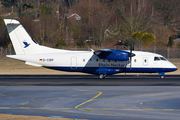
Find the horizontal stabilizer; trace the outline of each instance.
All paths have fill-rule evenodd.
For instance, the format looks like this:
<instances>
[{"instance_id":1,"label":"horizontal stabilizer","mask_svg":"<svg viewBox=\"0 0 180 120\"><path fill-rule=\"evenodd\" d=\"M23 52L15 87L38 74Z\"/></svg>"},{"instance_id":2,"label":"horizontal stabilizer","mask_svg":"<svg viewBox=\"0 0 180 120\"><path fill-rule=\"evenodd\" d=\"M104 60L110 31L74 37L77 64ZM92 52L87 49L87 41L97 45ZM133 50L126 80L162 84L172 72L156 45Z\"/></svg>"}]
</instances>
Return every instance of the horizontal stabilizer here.
<instances>
[{"instance_id":1,"label":"horizontal stabilizer","mask_svg":"<svg viewBox=\"0 0 180 120\"><path fill-rule=\"evenodd\" d=\"M38 67L42 67L42 65L37 64L29 62L26 62L25 64Z\"/></svg>"},{"instance_id":2,"label":"horizontal stabilizer","mask_svg":"<svg viewBox=\"0 0 180 120\"><path fill-rule=\"evenodd\" d=\"M25 61L21 59L23 58L18 55L6 55L6 57L15 59L23 61Z\"/></svg>"}]
</instances>

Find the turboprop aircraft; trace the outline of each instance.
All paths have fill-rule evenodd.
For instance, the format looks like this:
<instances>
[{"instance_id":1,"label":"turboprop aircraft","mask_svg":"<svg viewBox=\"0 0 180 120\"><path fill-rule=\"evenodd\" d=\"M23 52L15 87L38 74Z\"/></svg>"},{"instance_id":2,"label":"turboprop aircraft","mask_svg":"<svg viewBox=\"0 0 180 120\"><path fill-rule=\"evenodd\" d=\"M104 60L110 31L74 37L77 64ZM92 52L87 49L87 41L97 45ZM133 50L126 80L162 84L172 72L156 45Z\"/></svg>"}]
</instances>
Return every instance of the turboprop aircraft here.
<instances>
[{"instance_id":1,"label":"turboprop aircraft","mask_svg":"<svg viewBox=\"0 0 180 120\"><path fill-rule=\"evenodd\" d=\"M94 74L98 75L100 79L104 79L106 75L110 75L118 73L159 73L160 78L164 78L165 72L169 72L176 71L178 68L162 56L158 54L147 52L140 51L124 50L107 49L86 51L74 51L66 50L51 48L44 46L40 45L34 40L30 36L26 31L19 21L12 19L4 19L5 24L6 26L11 40L16 53L16 55L7 55L7 57L23 61L26 63L24 64L35 66L64 71L75 72L82 72L87 73Z\"/></svg>"}]
</instances>

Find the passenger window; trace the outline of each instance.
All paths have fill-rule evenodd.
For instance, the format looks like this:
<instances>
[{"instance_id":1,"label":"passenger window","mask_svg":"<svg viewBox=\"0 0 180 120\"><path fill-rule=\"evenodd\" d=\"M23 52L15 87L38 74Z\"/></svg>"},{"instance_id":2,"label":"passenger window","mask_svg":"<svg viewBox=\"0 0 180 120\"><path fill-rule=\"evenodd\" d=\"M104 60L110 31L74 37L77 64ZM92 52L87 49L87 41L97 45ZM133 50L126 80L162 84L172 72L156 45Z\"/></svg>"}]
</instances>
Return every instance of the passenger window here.
<instances>
[{"instance_id":1,"label":"passenger window","mask_svg":"<svg viewBox=\"0 0 180 120\"><path fill-rule=\"evenodd\" d=\"M98 59L95 60L98 61Z\"/></svg>"},{"instance_id":2,"label":"passenger window","mask_svg":"<svg viewBox=\"0 0 180 120\"><path fill-rule=\"evenodd\" d=\"M107 61L110 62L110 60Z\"/></svg>"},{"instance_id":3,"label":"passenger window","mask_svg":"<svg viewBox=\"0 0 180 120\"><path fill-rule=\"evenodd\" d=\"M85 59L83 59L83 62L85 62Z\"/></svg>"},{"instance_id":4,"label":"passenger window","mask_svg":"<svg viewBox=\"0 0 180 120\"><path fill-rule=\"evenodd\" d=\"M136 63L136 59L134 59L135 64Z\"/></svg>"},{"instance_id":5,"label":"passenger window","mask_svg":"<svg viewBox=\"0 0 180 120\"><path fill-rule=\"evenodd\" d=\"M104 58L103 62L107 61L105 60Z\"/></svg>"}]
</instances>

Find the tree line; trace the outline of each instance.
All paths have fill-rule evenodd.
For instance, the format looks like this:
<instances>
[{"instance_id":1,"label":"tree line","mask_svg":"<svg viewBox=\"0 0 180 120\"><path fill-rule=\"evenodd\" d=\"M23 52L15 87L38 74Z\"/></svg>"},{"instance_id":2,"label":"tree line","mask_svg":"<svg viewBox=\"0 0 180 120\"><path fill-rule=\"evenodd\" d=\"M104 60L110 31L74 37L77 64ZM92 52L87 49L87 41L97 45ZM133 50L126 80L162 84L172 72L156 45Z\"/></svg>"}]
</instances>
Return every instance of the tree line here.
<instances>
[{"instance_id":1,"label":"tree line","mask_svg":"<svg viewBox=\"0 0 180 120\"><path fill-rule=\"evenodd\" d=\"M178 0L110 0L1 0L1 4L4 5L0 7L0 46L7 46L10 42L7 32L3 22L3 18L13 18L17 19L21 22L33 39L43 45L54 47L60 47L64 46L75 47L73 46L82 47L93 46L102 47L106 47L111 44L114 44L118 41L124 41L126 46L133 42L136 46L152 46L152 45L161 47L169 45L169 46L173 46L172 38L174 39L179 37L179 22L180 14L179 16L180 1ZM70 17L74 13L79 16ZM80 17L77 20L76 17Z\"/></svg>"}]
</instances>

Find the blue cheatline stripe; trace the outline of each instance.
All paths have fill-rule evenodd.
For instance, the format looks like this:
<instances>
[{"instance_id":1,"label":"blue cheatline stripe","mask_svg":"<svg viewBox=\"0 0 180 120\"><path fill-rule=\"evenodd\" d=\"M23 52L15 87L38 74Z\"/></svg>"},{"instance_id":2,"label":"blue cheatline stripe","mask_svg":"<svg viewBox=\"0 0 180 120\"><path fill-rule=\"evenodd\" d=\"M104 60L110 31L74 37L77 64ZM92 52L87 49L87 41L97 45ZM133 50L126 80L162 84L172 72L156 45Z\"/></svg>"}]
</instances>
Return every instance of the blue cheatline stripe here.
<instances>
[{"instance_id":1,"label":"blue cheatline stripe","mask_svg":"<svg viewBox=\"0 0 180 120\"><path fill-rule=\"evenodd\" d=\"M166 72L170 72L175 71L178 69L176 68L106 68L107 72L106 70L106 74L113 74L125 72L128 73L153 73ZM63 71L74 72L81 72L93 74L97 74L101 73L100 69L101 71L100 67L78 67L74 68L70 67L47 67L43 66L46 68L57 70ZM103 72L104 74L104 71Z\"/></svg>"},{"instance_id":2,"label":"blue cheatline stripe","mask_svg":"<svg viewBox=\"0 0 180 120\"><path fill-rule=\"evenodd\" d=\"M135 72L139 73L137 72L142 73L153 73L166 72L170 72L175 71L178 69L176 68L126 68L126 72Z\"/></svg>"}]
</instances>

